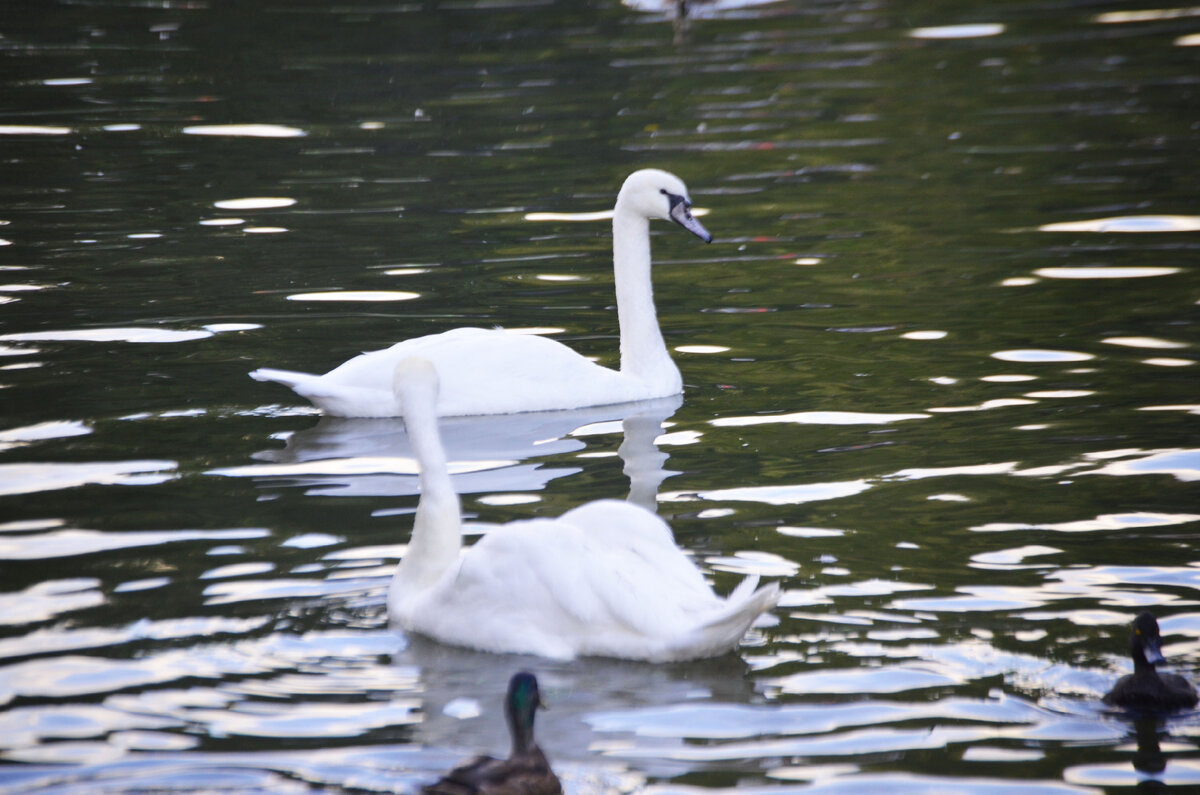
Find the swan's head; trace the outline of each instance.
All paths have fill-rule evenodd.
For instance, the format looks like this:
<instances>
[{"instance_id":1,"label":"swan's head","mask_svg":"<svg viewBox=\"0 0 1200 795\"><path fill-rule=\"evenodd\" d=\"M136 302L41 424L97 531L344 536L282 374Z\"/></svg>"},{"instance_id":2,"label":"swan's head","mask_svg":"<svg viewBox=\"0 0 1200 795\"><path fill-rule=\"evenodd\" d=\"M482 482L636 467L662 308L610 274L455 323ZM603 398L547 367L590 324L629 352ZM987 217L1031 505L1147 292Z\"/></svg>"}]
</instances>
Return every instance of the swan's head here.
<instances>
[{"instance_id":1,"label":"swan's head","mask_svg":"<svg viewBox=\"0 0 1200 795\"><path fill-rule=\"evenodd\" d=\"M712 237L691 213L692 204L686 187L682 180L670 173L659 169L642 169L631 174L624 182L617 199L618 206L624 206L648 218L659 218L672 220L707 243L712 241Z\"/></svg>"},{"instance_id":2,"label":"swan's head","mask_svg":"<svg viewBox=\"0 0 1200 795\"><path fill-rule=\"evenodd\" d=\"M403 358L397 365L393 375L393 390L404 416L408 416L411 410L422 404L432 407L436 402L439 385L438 374L433 364L427 359L417 356Z\"/></svg>"}]
</instances>

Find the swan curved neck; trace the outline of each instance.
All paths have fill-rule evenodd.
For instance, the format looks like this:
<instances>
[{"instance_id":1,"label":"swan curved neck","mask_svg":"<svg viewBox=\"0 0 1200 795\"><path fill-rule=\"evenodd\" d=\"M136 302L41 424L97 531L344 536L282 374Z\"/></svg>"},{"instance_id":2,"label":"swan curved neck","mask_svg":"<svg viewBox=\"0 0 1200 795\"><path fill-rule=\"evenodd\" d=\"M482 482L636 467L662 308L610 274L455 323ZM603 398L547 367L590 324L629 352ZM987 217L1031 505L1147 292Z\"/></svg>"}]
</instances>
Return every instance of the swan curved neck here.
<instances>
[{"instance_id":1,"label":"swan curved neck","mask_svg":"<svg viewBox=\"0 0 1200 795\"><path fill-rule=\"evenodd\" d=\"M395 581L407 588L429 586L458 558L462 544L460 502L449 475L445 452L438 432L434 400L407 400L405 422L411 446L419 467L420 496L414 520L410 542L395 574Z\"/></svg>"},{"instance_id":2,"label":"swan curved neck","mask_svg":"<svg viewBox=\"0 0 1200 795\"><path fill-rule=\"evenodd\" d=\"M620 372L659 387L657 394L672 394L682 388L681 377L667 350L657 319L651 277L651 250L648 218L630 209L618 198L613 217L613 242L614 276L620 334Z\"/></svg>"}]
</instances>

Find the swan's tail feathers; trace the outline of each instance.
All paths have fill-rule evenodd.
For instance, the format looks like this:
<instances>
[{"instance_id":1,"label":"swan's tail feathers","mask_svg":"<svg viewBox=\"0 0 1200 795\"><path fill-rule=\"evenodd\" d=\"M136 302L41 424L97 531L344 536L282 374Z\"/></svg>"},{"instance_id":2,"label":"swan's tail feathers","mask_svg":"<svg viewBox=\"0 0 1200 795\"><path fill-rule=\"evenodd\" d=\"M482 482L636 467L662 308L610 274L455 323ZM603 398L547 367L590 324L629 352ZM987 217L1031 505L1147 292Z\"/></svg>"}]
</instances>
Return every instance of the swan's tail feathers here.
<instances>
[{"instance_id":1,"label":"swan's tail feathers","mask_svg":"<svg viewBox=\"0 0 1200 795\"><path fill-rule=\"evenodd\" d=\"M749 575L726 598L723 611L689 633L681 646L691 647L692 654L679 658L714 656L733 650L748 630L759 617L776 606L780 598L781 592L778 583L770 583L760 588L757 587L759 579L757 575Z\"/></svg>"},{"instance_id":2,"label":"swan's tail feathers","mask_svg":"<svg viewBox=\"0 0 1200 795\"><path fill-rule=\"evenodd\" d=\"M319 377L313 374L269 368L260 368L250 372L249 376L255 380L263 382L273 382L281 384L303 394L302 389L306 386L312 385Z\"/></svg>"},{"instance_id":3,"label":"swan's tail feathers","mask_svg":"<svg viewBox=\"0 0 1200 795\"><path fill-rule=\"evenodd\" d=\"M336 385L329 384L319 376L306 373L268 368L259 368L249 373L250 377L259 381L278 383L291 389L298 395L307 399L326 413L342 416L355 416L352 412L346 412L339 402L342 394Z\"/></svg>"}]
</instances>

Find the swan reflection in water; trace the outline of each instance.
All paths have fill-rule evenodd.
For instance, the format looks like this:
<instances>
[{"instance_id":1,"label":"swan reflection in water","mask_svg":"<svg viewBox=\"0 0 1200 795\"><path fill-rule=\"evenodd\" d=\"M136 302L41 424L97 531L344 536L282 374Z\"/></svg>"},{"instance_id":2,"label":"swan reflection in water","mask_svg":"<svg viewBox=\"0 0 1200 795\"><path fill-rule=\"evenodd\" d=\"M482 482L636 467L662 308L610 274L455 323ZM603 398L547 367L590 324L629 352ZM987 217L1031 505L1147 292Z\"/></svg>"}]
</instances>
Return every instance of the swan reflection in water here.
<instances>
[{"instance_id":1,"label":"swan reflection in water","mask_svg":"<svg viewBox=\"0 0 1200 795\"><path fill-rule=\"evenodd\" d=\"M664 468L667 457L655 443L664 425L682 403L681 395L647 401L562 411L507 415L443 418L438 422L458 494L540 491L552 480L580 472L578 467L547 466L534 460L576 453L587 446L581 437L608 430L605 424L619 422L624 436L618 452L630 481L629 501L654 512L660 483L672 473ZM211 474L252 477L276 484L306 487L312 495L357 497L418 495L417 469L403 422L398 419L353 419L323 416L315 426L289 435L284 448L261 451L253 455L259 464L215 470Z\"/></svg>"}]
</instances>

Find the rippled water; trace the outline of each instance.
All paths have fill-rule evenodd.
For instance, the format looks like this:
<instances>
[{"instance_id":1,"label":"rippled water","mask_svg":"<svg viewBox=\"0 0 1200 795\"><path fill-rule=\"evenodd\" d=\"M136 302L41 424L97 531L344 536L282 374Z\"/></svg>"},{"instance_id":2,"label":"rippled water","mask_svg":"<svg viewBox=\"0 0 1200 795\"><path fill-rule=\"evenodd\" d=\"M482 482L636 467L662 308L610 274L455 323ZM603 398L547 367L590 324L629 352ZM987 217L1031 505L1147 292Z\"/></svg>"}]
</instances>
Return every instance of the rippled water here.
<instances>
[{"instance_id":1,"label":"rippled water","mask_svg":"<svg viewBox=\"0 0 1200 795\"><path fill-rule=\"evenodd\" d=\"M0 793L407 791L475 752L507 749L498 700L514 669L536 670L552 708L539 718L540 738L570 792L1083 792L1200 787L1200 716L1139 719L1102 709L1098 699L1125 670L1127 623L1143 607L1159 614L1173 670L1200 679L1200 391L1197 387L1199 13L1187 7L1147 10L1115 3L712 3L680 26L657 3L480 2L380 3L67 0L11 3L0 17L0 383L4 409L0 433ZM472 531L610 496L655 506L723 593L750 571L784 584L777 624L753 630L737 655L683 666L513 658L448 649L389 629L383 599L416 505L415 470L400 422L322 419L289 392L245 377L260 365L322 372L360 351L463 324L525 327L614 365L617 347L605 212L624 174L646 164L679 172L704 210L713 245L655 226L655 281L661 324L688 386L683 401L519 417L452 420L443 427Z\"/></svg>"}]
</instances>

